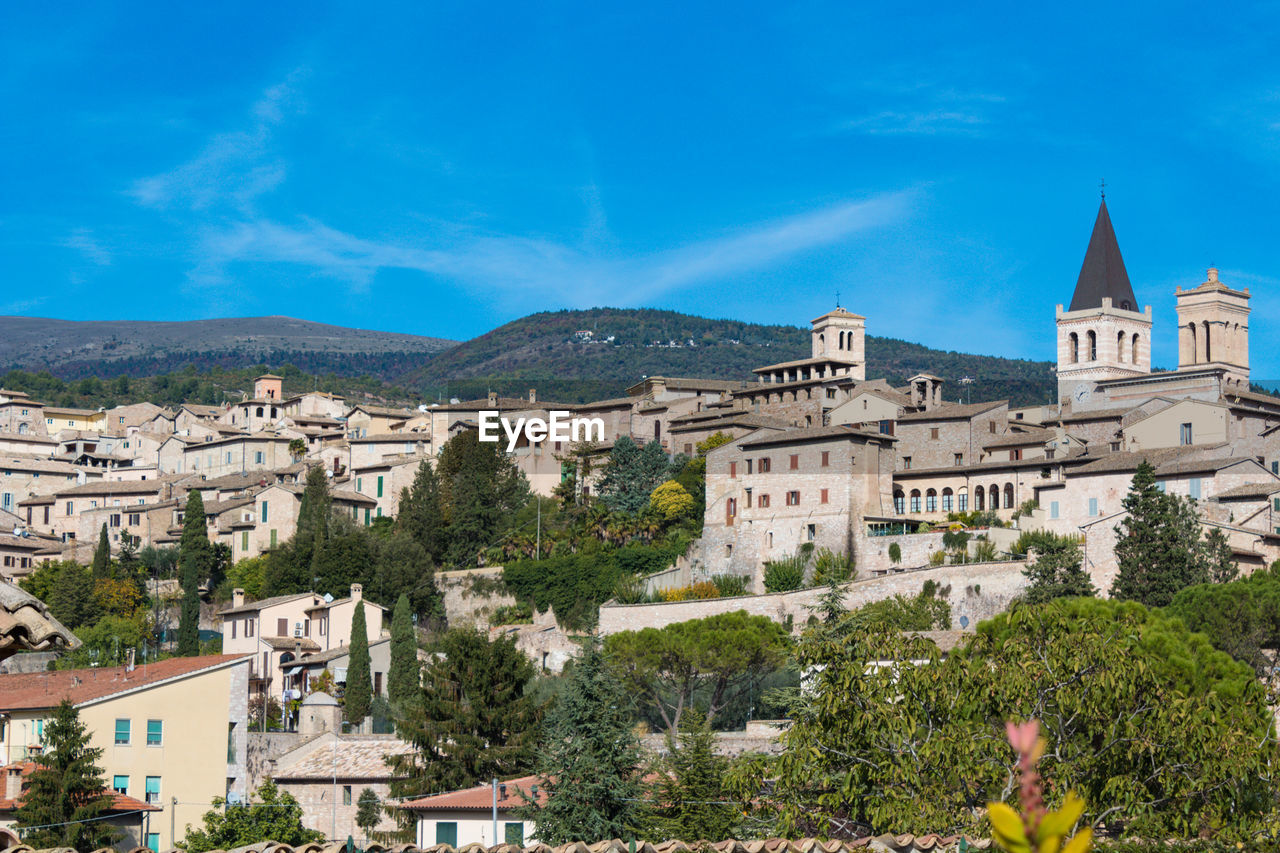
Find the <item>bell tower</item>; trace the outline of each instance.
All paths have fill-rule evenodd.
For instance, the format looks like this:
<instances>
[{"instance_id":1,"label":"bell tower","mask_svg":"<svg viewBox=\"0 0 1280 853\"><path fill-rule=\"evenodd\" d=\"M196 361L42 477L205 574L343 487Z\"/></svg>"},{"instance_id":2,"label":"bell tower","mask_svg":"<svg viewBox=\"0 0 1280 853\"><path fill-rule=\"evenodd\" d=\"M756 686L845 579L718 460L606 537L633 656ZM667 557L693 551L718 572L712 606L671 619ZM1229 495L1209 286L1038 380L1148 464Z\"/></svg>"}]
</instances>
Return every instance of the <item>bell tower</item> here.
<instances>
[{"instance_id":1,"label":"bell tower","mask_svg":"<svg viewBox=\"0 0 1280 853\"><path fill-rule=\"evenodd\" d=\"M1250 292L1246 289L1238 291L1227 287L1219 279L1219 270L1211 267L1207 272L1207 280L1195 288L1187 290L1177 287L1176 298L1179 332L1179 371L1209 368L1223 369L1226 383L1247 389L1250 375L1248 329Z\"/></svg>"},{"instance_id":2,"label":"bell tower","mask_svg":"<svg viewBox=\"0 0 1280 853\"><path fill-rule=\"evenodd\" d=\"M1071 400L1076 407L1090 403L1094 382L1149 374L1151 369L1152 310L1150 305L1140 312L1118 245L1104 197L1101 203L1070 305L1065 311L1062 305L1056 307L1057 343L1057 376L1060 402Z\"/></svg>"},{"instance_id":3,"label":"bell tower","mask_svg":"<svg viewBox=\"0 0 1280 853\"><path fill-rule=\"evenodd\" d=\"M849 374L860 381L865 378L865 317L851 312L841 307L811 321L811 347L812 359L824 358L831 361L845 363L851 366Z\"/></svg>"}]
</instances>

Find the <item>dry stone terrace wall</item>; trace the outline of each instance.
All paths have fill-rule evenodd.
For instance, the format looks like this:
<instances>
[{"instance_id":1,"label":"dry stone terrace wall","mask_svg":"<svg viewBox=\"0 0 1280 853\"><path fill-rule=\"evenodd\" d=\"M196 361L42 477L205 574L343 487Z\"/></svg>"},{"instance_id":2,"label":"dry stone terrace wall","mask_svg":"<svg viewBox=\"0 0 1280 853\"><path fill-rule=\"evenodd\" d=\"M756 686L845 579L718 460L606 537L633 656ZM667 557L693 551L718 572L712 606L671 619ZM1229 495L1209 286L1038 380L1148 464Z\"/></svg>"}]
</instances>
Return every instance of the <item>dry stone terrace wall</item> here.
<instances>
[{"instance_id":1,"label":"dry stone terrace wall","mask_svg":"<svg viewBox=\"0 0 1280 853\"><path fill-rule=\"evenodd\" d=\"M502 567L487 568L442 572L437 575L437 581L442 593L446 617L450 625L467 625L482 629L490 627L489 617L497 608L517 604L516 599L505 592L493 592L485 587L491 587L502 579Z\"/></svg>"},{"instance_id":2,"label":"dry stone terrace wall","mask_svg":"<svg viewBox=\"0 0 1280 853\"><path fill-rule=\"evenodd\" d=\"M944 588L950 586L948 601L951 605L953 627L959 627L961 617L967 617L970 626L1003 612L1015 597L1025 590L1027 581L1023 574L1026 563L1021 560L916 569L857 580L846 586L844 600L850 610L899 594L910 596L919 592L925 582L931 580ZM753 615L762 615L784 624L790 618L797 629L805 624L825 591L825 586L790 592L740 597L629 605L610 603L600 607L599 633L603 636L624 631L657 628L718 614L743 610Z\"/></svg>"}]
</instances>

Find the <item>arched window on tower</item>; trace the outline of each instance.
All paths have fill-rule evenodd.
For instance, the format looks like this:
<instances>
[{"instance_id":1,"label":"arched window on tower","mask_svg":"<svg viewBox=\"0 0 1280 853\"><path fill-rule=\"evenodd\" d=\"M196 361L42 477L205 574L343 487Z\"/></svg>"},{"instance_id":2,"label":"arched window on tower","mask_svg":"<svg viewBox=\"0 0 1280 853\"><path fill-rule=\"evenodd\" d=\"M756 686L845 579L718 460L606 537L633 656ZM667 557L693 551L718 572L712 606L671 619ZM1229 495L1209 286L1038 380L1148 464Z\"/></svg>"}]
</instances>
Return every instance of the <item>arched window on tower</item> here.
<instances>
[{"instance_id":1,"label":"arched window on tower","mask_svg":"<svg viewBox=\"0 0 1280 853\"><path fill-rule=\"evenodd\" d=\"M1193 364L1198 363L1197 344L1197 328L1195 322L1190 322L1187 327L1188 332L1189 352L1190 358L1189 363Z\"/></svg>"},{"instance_id":2,"label":"arched window on tower","mask_svg":"<svg viewBox=\"0 0 1280 853\"><path fill-rule=\"evenodd\" d=\"M1091 362L1097 360L1097 337L1095 331L1091 330L1087 332L1087 360Z\"/></svg>"},{"instance_id":3,"label":"arched window on tower","mask_svg":"<svg viewBox=\"0 0 1280 853\"><path fill-rule=\"evenodd\" d=\"M1211 362L1213 358L1210 336L1210 324L1207 320L1203 322L1203 345L1204 353L1203 362Z\"/></svg>"},{"instance_id":4,"label":"arched window on tower","mask_svg":"<svg viewBox=\"0 0 1280 853\"><path fill-rule=\"evenodd\" d=\"M1077 333L1072 332L1069 336L1068 355L1070 363L1077 363L1079 359L1079 338Z\"/></svg>"},{"instance_id":5,"label":"arched window on tower","mask_svg":"<svg viewBox=\"0 0 1280 853\"><path fill-rule=\"evenodd\" d=\"M1135 333L1132 335L1131 348L1131 363L1135 364L1139 364L1139 339L1140 341L1139 334Z\"/></svg>"},{"instance_id":6,"label":"arched window on tower","mask_svg":"<svg viewBox=\"0 0 1280 853\"><path fill-rule=\"evenodd\" d=\"M1125 361L1125 349L1126 337L1124 332L1120 331L1117 335L1117 360L1122 363Z\"/></svg>"},{"instance_id":7,"label":"arched window on tower","mask_svg":"<svg viewBox=\"0 0 1280 853\"><path fill-rule=\"evenodd\" d=\"M820 333L818 336L818 349L819 355L823 355L826 353L825 346L825 335Z\"/></svg>"}]
</instances>

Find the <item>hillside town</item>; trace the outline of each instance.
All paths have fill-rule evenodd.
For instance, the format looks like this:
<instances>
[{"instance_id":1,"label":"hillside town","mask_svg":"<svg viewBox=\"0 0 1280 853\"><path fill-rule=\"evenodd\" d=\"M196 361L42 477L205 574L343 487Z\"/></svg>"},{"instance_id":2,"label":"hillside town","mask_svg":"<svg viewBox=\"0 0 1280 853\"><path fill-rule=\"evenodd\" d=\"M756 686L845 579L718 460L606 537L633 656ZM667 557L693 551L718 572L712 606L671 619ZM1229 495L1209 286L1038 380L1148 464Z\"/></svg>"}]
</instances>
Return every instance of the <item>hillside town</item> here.
<instances>
[{"instance_id":1,"label":"hillside town","mask_svg":"<svg viewBox=\"0 0 1280 853\"><path fill-rule=\"evenodd\" d=\"M781 643L796 642L824 606L851 611L938 595L948 618L899 633L931 651L882 650L872 661L943 657L1034 595L1036 554L1019 543L1070 542L1082 583L1102 597L1124 589L1125 535L1141 477L1153 478L1153 492L1186 499L1193 540L1220 543L1224 580L1264 575L1280 558L1280 400L1249 385L1250 292L1209 271L1172 292L1178 327L1161 330L1135 296L1104 199L1074 289L1029 321L1056 340L1058 400L1035 407L964 398L959 379L920 373L899 386L867 373L864 339L870 319L838 305L811 322L811 356L756 368L754 381L646 375L619 397L581 404L496 396L402 409L316 392L285 394L281 376L261 374L238 400L170 409L146 403L90 411L52 407L16 389L0 389L0 682L0 835L11 849L23 843L21 812L56 723L73 708L110 786L103 816L119 850L188 848L209 811L287 794L307 835L274 841L306 850L355 839L369 851L394 841L419 847L547 843L529 809L554 801L557 789L528 762L481 764L495 776L433 771L412 795L404 783L452 754L441 742L463 739L396 705L443 678L450 654L430 640L442 625L512 648L531 678L587 678L599 643L609 653L643 634L743 617ZM458 557L444 549L408 569L439 592L439 608L418 607L383 582L326 574L316 524L407 531L421 484L494 413L513 421L563 413L604 423L603 441L520 441L494 450L527 486L535 516L515 551L508 533ZM596 552L553 543L551 515L593 512L619 492L611 473L629 448L654 455L663 471L699 460L700 517L683 521L694 532L624 584L608 588L587 615L523 595L509 564L538 566ZM177 569L138 574L147 639L120 654L63 665L87 640L53 598L32 597L43 568L79 564L103 579L140 552L174 552ZM223 555L225 577L315 541L291 591L183 578L192 534ZM753 691L740 728L716 730L713 751L726 756L773 755L800 742L790 720L756 717L766 699ZM632 516L659 509L661 490L674 485L673 517L696 504L679 476L663 474L644 490ZM669 754L684 730L656 691L664 726L636 743L647 755ZM1152 369L1155 335L1177 335L1177 368ZM617 535L621 550L649 546L662 520ZM410 648L411 688L397 682L398 648ZM900 835L894 849L931 849L933 836ZM363 692L397 713L351 712ZM722 697L690 692L711 719ZM195 654L179 637L187 629L200 635ZM799 568L792 584L776 579L787 565ZM952 830L952 824L920 824L919 832ZM487 735L478 750L499 748Z\"/></svg>"}]
</instances>

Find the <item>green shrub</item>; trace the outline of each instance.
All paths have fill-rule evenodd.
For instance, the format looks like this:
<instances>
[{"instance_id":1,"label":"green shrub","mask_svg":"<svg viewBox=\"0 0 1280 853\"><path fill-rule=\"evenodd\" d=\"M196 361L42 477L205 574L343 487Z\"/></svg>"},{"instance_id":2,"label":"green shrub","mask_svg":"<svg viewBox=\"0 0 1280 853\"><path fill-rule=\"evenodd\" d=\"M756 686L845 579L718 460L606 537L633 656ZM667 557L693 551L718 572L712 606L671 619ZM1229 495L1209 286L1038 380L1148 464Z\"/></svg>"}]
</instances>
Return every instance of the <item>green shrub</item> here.
<instances>
[{"instance_id":1,"label":"green shrub","mask_svg":"<svg viewBox=\"0 0 1280 853\"><path fill-rule=\"evenodd\" d=\"M714 584L721 597L733 597L748 595L747 578L739 575L725 574L711 576L710 581Z\"/></svg>"},{"instance_id":2,"label":"green shrub","mask_svg":"<svg viewBox=\"0 0 1280 853\"><path fill-rule=\"evenodd\" d=\"M489 621L491 625L528 624L532 622L532 607L527 603L518 603L511 605L504 605L495 609L491 615Z\"/></svg>"},{"instance_id":3,"label":"green shrub","mask_svg":"<svg viewBox=\"0 0 1280 853\"><path fill-rule=\"evenodd\" d=\"M975 544L973 560L976 562L991 562L998 559L998 553L994 543L985 539L981 539Z\"/></svg>"},{"instance_id":4,"label":"green shrub","mask_svg":"<svg viewBox=\"0 0 1280 853\"><path fill-rule=\"evenodd\" d=\"M814 574L813 579L814 585L824 586L834 583L841 583L851 580L856 574L854 557L849 554L840 554L826 548L817 551L814 561Z\"/></svg>"},{"instance_id":5,"label":"green shrub","mask_svg":"<svg viewBox=\"0 0 1280 853\"><path fill-rule=\"evenodd\" d=\"M889 545L888 555L892 563L896 564L901 561L901 548L898 542L894 542Z\"/></svg>"},{"instance_id":6,"label":"green shrub","mask_svg":"<svg viewBox=\"0 0 1280 853\"><path fill-rule=\"evenodd\" d=\"M766 592L781 592L790 591L800 588L803 584L806 565L806 560L800 554L775 561L765 562L764 585Z\"/></svg>"},{"instance_id":7,"label":"green shrub","mask_svg":"<svg viewBox=\"0 0 1280 853\"><path fill-rule=\"evenodd\" d=\"M929 564L932 566L942 566L946 560L947 554L944 550L938 550L931 553L929 559Z\"/></svg>"}]
</instances>

